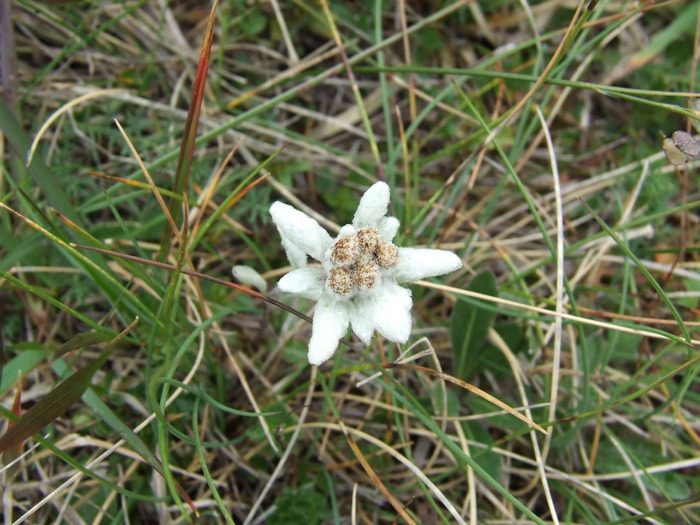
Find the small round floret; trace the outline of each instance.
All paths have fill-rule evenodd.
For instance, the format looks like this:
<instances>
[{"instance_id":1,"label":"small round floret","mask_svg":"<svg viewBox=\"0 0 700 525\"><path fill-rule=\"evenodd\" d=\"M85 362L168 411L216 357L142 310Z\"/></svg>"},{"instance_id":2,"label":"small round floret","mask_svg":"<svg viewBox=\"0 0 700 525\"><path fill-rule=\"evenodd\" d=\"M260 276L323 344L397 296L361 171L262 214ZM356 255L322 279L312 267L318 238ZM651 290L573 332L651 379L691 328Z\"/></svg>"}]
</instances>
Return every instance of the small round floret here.
<instances>
[{"instance_id":1,"label":"small round floret","mask_svg":"<svg viewBox=\"0 0 700 525\"><path fill-rule=\"evenodd\" d=\"M333 263L339 266L350 266L355 262L359 252L359 244L357 236L353 235L354 236L345 237L338 240L332 250L331 255L331 259Z\"/></svg>"},{"instance_id":2,"label":"small round floret","mask_svg":"<svg viewBox=\"0 0 700 525\"><path fill-rule=\"evenodd\" d=\"M367 261L356 266L352 275L352 283L361 291L372 289L377 284L379 277L379 268L375 262Z\"/></svg>"},{"instance_id":3,"label":"small round floret","mask_svg":"<svg viewBox=\"0 0 700 525\"><path fill-rule=\"evenodd\" d=\"M359 244L361 250L365 252L372 253L380 242L380 237L379 233L377 229L373 227L369 227L361 229L357 232L357 236Z\"/></svg>"},{"instance_id":4,"label":"small round floret","mask_svg":"<svg viewBox=\"0 0 700 525\"><path fill-rule=\"evenodd\" d=\"M339 295L346 296L352 292L353 279L353 275L351 271L344 267L335 267L330 270L327 284L330 289Z\"/></svg>"},{"instance_id":5,"label":"small round floret","mask_svg":"<svg viewBox=\"0 0 700 525\"><path fill-rule=\"evenodd\" d=\"M399 249L394 245L390 243L380 243L375 250L375 257L378 264L384 268L393 268L397 265L399 258Z\"/></svg>"}]
</instances>

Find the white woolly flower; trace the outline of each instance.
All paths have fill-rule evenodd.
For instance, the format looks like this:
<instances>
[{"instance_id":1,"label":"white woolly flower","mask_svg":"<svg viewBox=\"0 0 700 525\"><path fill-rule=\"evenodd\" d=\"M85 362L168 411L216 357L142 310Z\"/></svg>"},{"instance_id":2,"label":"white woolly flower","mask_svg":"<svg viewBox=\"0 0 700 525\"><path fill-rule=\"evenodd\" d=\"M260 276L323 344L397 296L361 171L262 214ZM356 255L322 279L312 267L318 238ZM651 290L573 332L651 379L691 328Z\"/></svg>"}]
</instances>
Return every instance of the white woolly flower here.
<instances>
[{"instance_id":1,"label":"white woolly flower","mask_svg":"<svg viewBox=\"0 0 700 525\"><path fill-rule=\"evenodd\" d=\"M433 249L397 248L392 241L399 227L399 221L394 217L386 217L390 198L389 185L380 181L369 188L362 197L351 224L345 225L334 240L313 218L282 202L274 202L269 210L282 238L282 243L294 268L305 263L305 254L322 263L322 268L300 267L283 276L278 285L282 291L300 295L317 300L308 355L310 364L318 366L332 357L349 325L363 343L368 345L375 330L389 340L401 343L407 342L411 329L411 292L398 284L444 274L456 270L462 266L461 260L453 252Z\"/></svg>"}]
</instances>

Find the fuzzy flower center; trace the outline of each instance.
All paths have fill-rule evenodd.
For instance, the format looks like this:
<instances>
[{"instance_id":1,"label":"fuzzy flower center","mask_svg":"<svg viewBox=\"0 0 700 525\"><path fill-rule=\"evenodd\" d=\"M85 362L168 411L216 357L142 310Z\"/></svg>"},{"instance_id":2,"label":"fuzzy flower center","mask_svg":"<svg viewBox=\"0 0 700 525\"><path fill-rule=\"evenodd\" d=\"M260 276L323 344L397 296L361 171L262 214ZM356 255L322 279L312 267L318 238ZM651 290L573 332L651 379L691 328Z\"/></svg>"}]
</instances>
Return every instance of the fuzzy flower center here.
<instances>
[{"instance_id":1,"label":"fuzzy flower center","mask_svg":"<svg viewBox=\"0 0 700 525\"><path fill-rule=\"evenodd\" d=\"M382 242L377 228L368 227L358 230L355 234L337 240L331 251L331 262L333 266L330 270L327 284L329 288L337 294L343 296L348 296L356 292L370 290L377 286L380 280L380 269L394 268L397 264L399 256L399 249L390 242Z\"/></svg>"}]
</instances>

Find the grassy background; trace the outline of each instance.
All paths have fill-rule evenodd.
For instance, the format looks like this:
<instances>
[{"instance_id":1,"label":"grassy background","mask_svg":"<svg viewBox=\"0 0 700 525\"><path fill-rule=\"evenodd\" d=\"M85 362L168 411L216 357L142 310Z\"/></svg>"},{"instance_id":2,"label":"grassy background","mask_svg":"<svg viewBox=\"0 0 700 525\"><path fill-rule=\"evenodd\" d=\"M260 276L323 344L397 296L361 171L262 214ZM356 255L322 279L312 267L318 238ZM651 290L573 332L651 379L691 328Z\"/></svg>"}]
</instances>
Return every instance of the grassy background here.
<instances>
[{"instance_id":1,"label":"grassy background","mask_svg":"<svg viewBox=\"0 0 700 525\"><path fill-rule=\"evenodd\" d=\"M3 523L470 523L698 523L700 401L695 347L700 279L696 246L699 198L695 163L673 167L662 154L660 133L693 129L690 107L697 78L699 2L331 2L223 1L218 7L201 111L184 206L175 184L182 138L194 130L187 117L211 4L199 2L16 2L0 15L2 169L0 179L0 309L3 349L0 408L9 422L19 395L23 409L38 405L25 427L35 437L3 448ZM248 265L264 275L272 298L311 316L312 302L280 295L273 285L289 268L267 209L278 198L314 215L330 231L350 221L361 193L377 179L392 187L392 213L403 221L397 244L438 247L458 252L466 266L454 274L412 286L414 330L404 348L375 338L367 350L355 341L317 371L306 363L309 322L241 290L153 265L156 260L228 281L234 265ZM546 428L546 436L494 405L474 385ZM170 203L182 235L163 236L169 213L156 195ZM74 242L144 259L128 260L76 247Z\"/></svg>"}]
</instances>

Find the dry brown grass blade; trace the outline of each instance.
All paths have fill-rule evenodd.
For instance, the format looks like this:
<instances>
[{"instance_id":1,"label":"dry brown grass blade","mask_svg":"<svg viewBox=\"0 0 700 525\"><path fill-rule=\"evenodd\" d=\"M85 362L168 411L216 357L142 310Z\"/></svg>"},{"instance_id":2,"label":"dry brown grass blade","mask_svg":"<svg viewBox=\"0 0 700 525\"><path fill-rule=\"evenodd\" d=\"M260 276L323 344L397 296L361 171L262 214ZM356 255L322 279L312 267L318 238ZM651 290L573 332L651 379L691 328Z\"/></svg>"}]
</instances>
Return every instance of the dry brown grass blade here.
<instances>
[{"instance_id":1,"label":"dry brown grass blade","mask_svg":"<svg viewBox=\"0 0 700 525\"><path fill-rule=\"evenodd\" d=\"M147 183L131 179L116 176L93 171L88 171L87 173L92 176L101 179L107 180L142 189L152 189L152 187ZM180 199L181 197L168 190L158 187L157 189L159 193Z\"/></svg>"},{"instance_id":2,"label":"dry brown grass blade","mask_svg":"<svg viewBox=\"0 0 700 525\"><path fill-rule=\"evenodd\" d=\"M559 317L583 324L602 327L611 330L620 332L637 334L648 338L670 340L686 345L690 348L694 348L700 345L700 340L692 340L688 342L671 334L660 333L648 330L634 328L614 323L607 323L578 315L557 312L535 306L527 305L501 298L466 290L427 281L417 281L418 284L422 286L467 297L471 297L488 302L525 310L552 317Z\"/></svg>"},{"instance_id":3,"label":"dry brown grass blade","mask_svg":"<svg viewBox=\"0 0 700 525\"><path fill-rule=\"evenodd\" d=\"M473 385L451 375L429 368L411 364L389 363L385 363L384 368L410 370L415 372L422 373L447 381L456 385L477 395L483 399L497 406L525 423L529 426L546 435L549 434L544 428L512 408L492 395Z\"/></svg>"},{"instance_id":4,"label":"dry brown grass blade","mask_svg":"<svg viewBox=\"0 0 700 525\"><path fill-rule=\"evenodd\" d=\"M193 214L195 219L190 223L191 233L190 237L195 237L204 216L203 212L210 205L214 208L217 206L212 201L220 180L224 173L226 168L229 164L238 150L244 139L240 138L237 142L230 150L212 177L207 182L201 191L195 188L198 193L198 201L197 208L199 208L199 212Z\"/></svg>"},{"instance_id":5,"label":"dry brown grass blade","mask_svg":"<svg viewBox=\"0 0 700 525\"><path fill-rule=\"evenodd\" d=\"M194 150L196 137L206 81L211 55L211 50L216 10L218 5L218 0L214 0L208 21L203 42L194 83L192 96L182 139L177 165L173 192L179 196L186 192ZM173 232L173 225L166 224L162 240L162 244L159 259L164 261L170 248L170 237ZM169 204L170 215L178 222L180 215L180 204L178 200L172 198Z\"/></svg>"},{"instance_id":6,"label":"dry brown grass blade","mask_svg":"<svg viewBox=\"0 0 700 525\"><path fill-rule=\"evenodd\" d=\"M397 512L407 523L415 525L415 521L408 515L403 506L389 491L366 459L361 451L353 439L345 430L344 426L341 421L341 427L342 427L349 446L355 455L376 488L385 496L392 506Z\"/></svg>"},{"instance_id":7,"label":"dry brown grass blade","mask_svg":"<svg viewBox=\"0 0 700 525\"><path fill-rule=\"evenodd\" d=\"M265 172L265 173L250 183L226 205L225 211L229 210L230 208L242 198L252 189L267 178L270 174L270 172Z\"/></svg>"},{"instance_id":8,"label":"dry brown grass blade","mask_svg":"<svg viewBox=\"0 0 700 525\"><path fill-rule=\"evenodd\" d=\"M573 33L584 9L584 5L587 5L586 0L580 0L575 13L572 17L570 23L557 48L537 80L530 89L518 102L502 122L492 130L482 144L482 148L491 143L494 138L507 126L511 124L520 112L540 88L547 79L549 74L559 60L565 50L570 37Z\"/></svg>"},{"instance_id":9,"label":"dry brown grass blade","mask_svg":"<svg viewBox=\"0 0 700 525\"><path fill-rule=\"evenodd\" d=\"M174 234L178 242L182 245L183 243L182 234L176 224L176 217L173 213L172 201L176 200L171 198L171 205L168 207L156 186L155 183L137 150L119 121L115 119L115 123L133 156L136 160L152 191L154 196L158 202L166 218L166 227L169 231L168 235ZM169 248L170 244L168 241L167 245ZM179 206L176 208L179 210Z\"/></svg>"},{"instance_id":10,"label":"dry brown grass blade","mask_svg":"<svg viewBox=\"0 0 700 525\"><path fill-rule=\"evenodd\" d=\"M129 92L122 88L111 88L107 89L92 90L68 102L52 113L42 125L35 135L30 147L27 157L26 164L29 165L32 161L37 148L42 139L49 129L61 116L85 102L88 102L101 97L111 97L118 94L125 94Z\"/></svg>"},{"instance_id":11,"label":"dry brown grass blade","mask_svg":"<svg viewBox=\"0 0 700 525\"><path fill-rule=\"evenodd\" d=\"M366 112L362 95L359 88L352 66L345 51L345 46L335 24L334 18L330 10L327 0L321 0L321 3L325 17L345 67L346 72L357 105L357 109L365 123L369 123L369 118ZM380 178L384 178L383 169L383 164L371 126L366 126L365 130L368 136L368 144L374 158L377 170Z\"/></svg>"}]
</instances>

